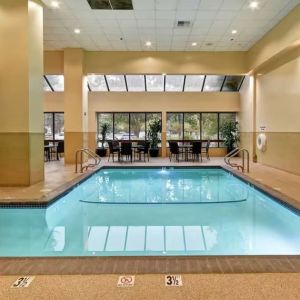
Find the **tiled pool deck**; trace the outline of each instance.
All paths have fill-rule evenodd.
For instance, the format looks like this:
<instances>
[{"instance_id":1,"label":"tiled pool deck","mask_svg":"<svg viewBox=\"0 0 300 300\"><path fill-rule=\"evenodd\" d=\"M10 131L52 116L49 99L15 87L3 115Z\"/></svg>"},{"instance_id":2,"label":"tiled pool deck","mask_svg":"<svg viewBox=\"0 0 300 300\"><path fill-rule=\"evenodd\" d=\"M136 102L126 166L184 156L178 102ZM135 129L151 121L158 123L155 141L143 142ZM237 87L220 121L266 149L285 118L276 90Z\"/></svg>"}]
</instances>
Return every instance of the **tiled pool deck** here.
<instances>
[{"instance_id":1,"label":"tiled pool deck","mask_svg":"<svg viewBox=\"0 0 300 300\"><path fill-rule=\"evenodd\" d=\"M0 258L0 275L27 274L55 274L59 275L76 274L111 274L130 273L134 274L188 273L300 273L300 256L205 256L183 257L94 257L28 258ZM0 188L0 205L10 205L14 203L20 205L29 204L33 205L40 204L44 205L53 198L92 173L80 174L75 174L73 165L64 166L63 161L47 163L45 167L46 180L31 187L17 188ZM300 176L257 164L250 164L250 174L232 171L272 195L300 210ZM106 166L211 166L224 166L223 158L213 158L209 161L204 159L203 163L183 162L170 162L164 158L157 158L145 163L141 162L127 163L108 162L104 159L99 167Z\"/></svg>"}]
</instances>

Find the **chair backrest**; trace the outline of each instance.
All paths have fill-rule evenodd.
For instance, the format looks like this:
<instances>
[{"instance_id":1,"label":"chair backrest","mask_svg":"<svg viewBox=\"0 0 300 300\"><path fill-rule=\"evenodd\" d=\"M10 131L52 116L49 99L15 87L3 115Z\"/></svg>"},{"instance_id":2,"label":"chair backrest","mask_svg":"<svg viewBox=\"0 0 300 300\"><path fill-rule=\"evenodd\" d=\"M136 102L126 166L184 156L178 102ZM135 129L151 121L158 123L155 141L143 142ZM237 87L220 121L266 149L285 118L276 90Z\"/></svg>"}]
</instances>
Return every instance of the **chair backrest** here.
<instances>
[{"instance_id":1,"label":"chair backrest","mask_svg":"<svg viewBox=\"0 0 300 300\"><path fill-rule=\"evenodd\" d=\"M44 141L44 146L48 146L49 145L49 141L45 140Z\"/></svg>"},{"instance_id":2,"label":"chair backrest","mask_svg":"<svg viewBox=\"0 0 300 300\"><path fill-rule=\"evenodd\" d=\"M178 154L179 152L179 148L178 143L173 141L169 141L169 145L170 151L172 154Z\"/></svg>"},{"instance_id":3,"label":"chair backrest","mask_svg":"<svg viewBox=\"0 0 300 300\"><path fill-rule=\"evenodd\" d=\"M206 150L207 152L210 146L210 139L208 139L206 145Z\"/></svg>"},{"instance_id":4,"label":"chair backrest","mask_svg":"<svg viewBox=\"0 0 300 300\"><path fill-rule=\"evenodd\" d=\"M192 151L194 154L198 154L201 153L201 141L193 141L192 144Z\"/></svg>"},{"instance_id":5,"label":"chair backrest","mask_svg":"<svg viewBox=\"0 0 300 300\"><path fill-rule=\"evenodd\" d=\"M119 142L115 140L113 140L112 143L112 147L119 147Z\"/></svg>"},{"instance_id":6,"label":"chair backrest","mask_svg":"<svg viewBox=\"0 0 300 300\"><path fill-rule=\"evenodd\" d=\"M143 141L138 141L137 144L139 146L145 146L145 141L141 140Z\"/></svg>"},{"instance_id":7,"label":"chair backrest","mask_svg":"<svg viewBox=\"0 0 300 300\"><path fill-rule=\"evenodd\" d=\"M127 155L131 155L132 153L132 143L130 142L121 142L121 154Z\"/></svg>"},{"instance_id":8,"label":"chair backrest","mask_svg":"<svg viewBox=\"0 0 300 300\"><path fill-rule=\"evenodd\" d=\"M148 153L150 147L150 143L151 142L147 141L145 142L144 143L144 152Z\"/></svg>"},{"instance_id":9,"label":"chair backrest","mask_svg":"<svg viewBox=\"0 0 300 300\"><path fill-rule=\"evenodd\" d=\"M114 151L113 150L113 141L108 141L109 149L110 152Z\"/></svg>"},{"instance_id":10,"label":"chair backrest","mask_svg":"<svg viewBox=\"0 0 300 300\"><path fill-rule=\"evenodd\" d=\"M64 153L64 141L59 141L57 147L57 152L60 153Z\"/></svg>"}]
</instances>

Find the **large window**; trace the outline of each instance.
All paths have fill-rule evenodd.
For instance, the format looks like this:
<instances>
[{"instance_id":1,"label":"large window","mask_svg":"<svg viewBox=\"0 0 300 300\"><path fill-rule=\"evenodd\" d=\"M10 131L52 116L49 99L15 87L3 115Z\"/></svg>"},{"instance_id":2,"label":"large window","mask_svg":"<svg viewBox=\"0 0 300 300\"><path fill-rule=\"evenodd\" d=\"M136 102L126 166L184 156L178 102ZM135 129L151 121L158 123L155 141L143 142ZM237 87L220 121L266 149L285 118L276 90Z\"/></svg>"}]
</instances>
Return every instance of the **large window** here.
<instances>
[{"instance_id":1,"label":"large window","mask_svg":"<svg viewBox=\"0 0 300 300\"><path fill-rule=\"evenodd\" d=\"M45 140L54 141L64 140L64 113L58 112L48 112L44 113L44 138Z\"/></svg>"},{"instance_id":2,"label":"large window","mask_svg":"<svg viewBox=\"0 0 300 300\"><path fill-rule=\"evenodd\" d=\"M220 133L220 126L228 120L236 121L236 113L222 113L214 112L210 113L190 112L172 112L167 114L167 140L187 141L192 140L206 140L211 139L211 147L225 147L222 141L222 137Z\"/></svg>"},{"instance_id":3,"label":"large window","mask_svg":"<svg viewBox=\"0 0 300 300\"><path fill-rule=\"evenodd\" d=\"M101 126L104 122L109 124L109 131L107 137L108 140L116 139L117 140L133 140L131 141L146 140L147 138L147 132L149 123L152 119L157 118L161 120L161 113L155 112L151 113L139 112L130 113L126 112L118 112L114 113L97 113L97 121L98 139L102 139L101 132Z\"/></svg>"}]
</instances>

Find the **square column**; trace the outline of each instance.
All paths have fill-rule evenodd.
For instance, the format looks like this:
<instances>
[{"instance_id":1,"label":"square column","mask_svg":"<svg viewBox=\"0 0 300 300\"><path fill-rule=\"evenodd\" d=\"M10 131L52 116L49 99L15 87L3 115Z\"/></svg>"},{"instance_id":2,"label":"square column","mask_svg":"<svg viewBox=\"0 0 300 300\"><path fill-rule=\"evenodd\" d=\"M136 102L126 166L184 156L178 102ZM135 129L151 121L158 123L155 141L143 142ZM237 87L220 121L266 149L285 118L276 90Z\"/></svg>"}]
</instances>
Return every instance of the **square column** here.
<instances>
[{"instance_id":1,"label":"square column","mask_svg":"<svg viewBox=\"0 0 300 300\"><path fill-rule=\"evenodd\" d=\"M84 55L84 51L81 49L73 49L69 48L64 50L64 78L65 82L64 101L64 112L65 140L65 162L66 164L75 162L75 154L77 150L87 147L87 117L88 89L86 81L83 73Z\"/></svg>"},{"instance_id":2,"label":"square column","mask_svg":"<svg viewBox=\"0 0 300 300\"><path fill-rule=\"evenodd\" d=\"M43 122L43 86L42 82L43 70L43 9L41 5L33 1L21 0L0 0L0 7L0 88L0 139L1 143L0 150L0 186L28 186L44 179L44 156L43 141L44 137Z\"/></svg>"}]
</instances>

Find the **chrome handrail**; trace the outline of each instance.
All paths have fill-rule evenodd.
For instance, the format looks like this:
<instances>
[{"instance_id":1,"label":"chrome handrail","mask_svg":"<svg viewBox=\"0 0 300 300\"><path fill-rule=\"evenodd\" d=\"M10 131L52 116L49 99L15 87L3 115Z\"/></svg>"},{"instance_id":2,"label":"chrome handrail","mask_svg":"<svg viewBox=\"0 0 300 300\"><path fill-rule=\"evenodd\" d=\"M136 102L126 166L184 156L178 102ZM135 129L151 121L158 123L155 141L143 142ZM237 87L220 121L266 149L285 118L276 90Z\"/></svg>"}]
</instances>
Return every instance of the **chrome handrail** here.
<instances>
[{"instance_id":1,"label":"chrome handrail","mask_svg":"<svg viewBox=\"0 0 300 300\"><path fill-rule=\"evenodd\" d=\"M78 171L78 163L80 166L80 173L84 173L83 172L85 168L86 170L90 167L94 167L100 164L101 158L94 152L87 148L83 148L76 151L75 158L75 164L76 162L75 169L76 174ZM89 157L94 159L95 162L91 164L88 164L84 166L83 158L83 154L85 154ZM88 163L88 158L87 161ZM79 155L80 153L80 157Z\"/></svg>"},{"instance_id":2,"label":"chrome handrail","mask_svg":"<svg viewBox=\"0 0 300 300\"><path fill-rule=\"evenodd\" d=\"M246 154L246 159L247 167L246 169L249 174L249 152L247 149L241 148L243 149L237 148L227 154L224 158L224 162L228 165L232 167L236 167L238 170L241 169L243 173L245 170L245 152ZM231 158L239 154L240 153L242 153L242 164L233 163L231 162Z\"/></svg>"}]
</instances>

